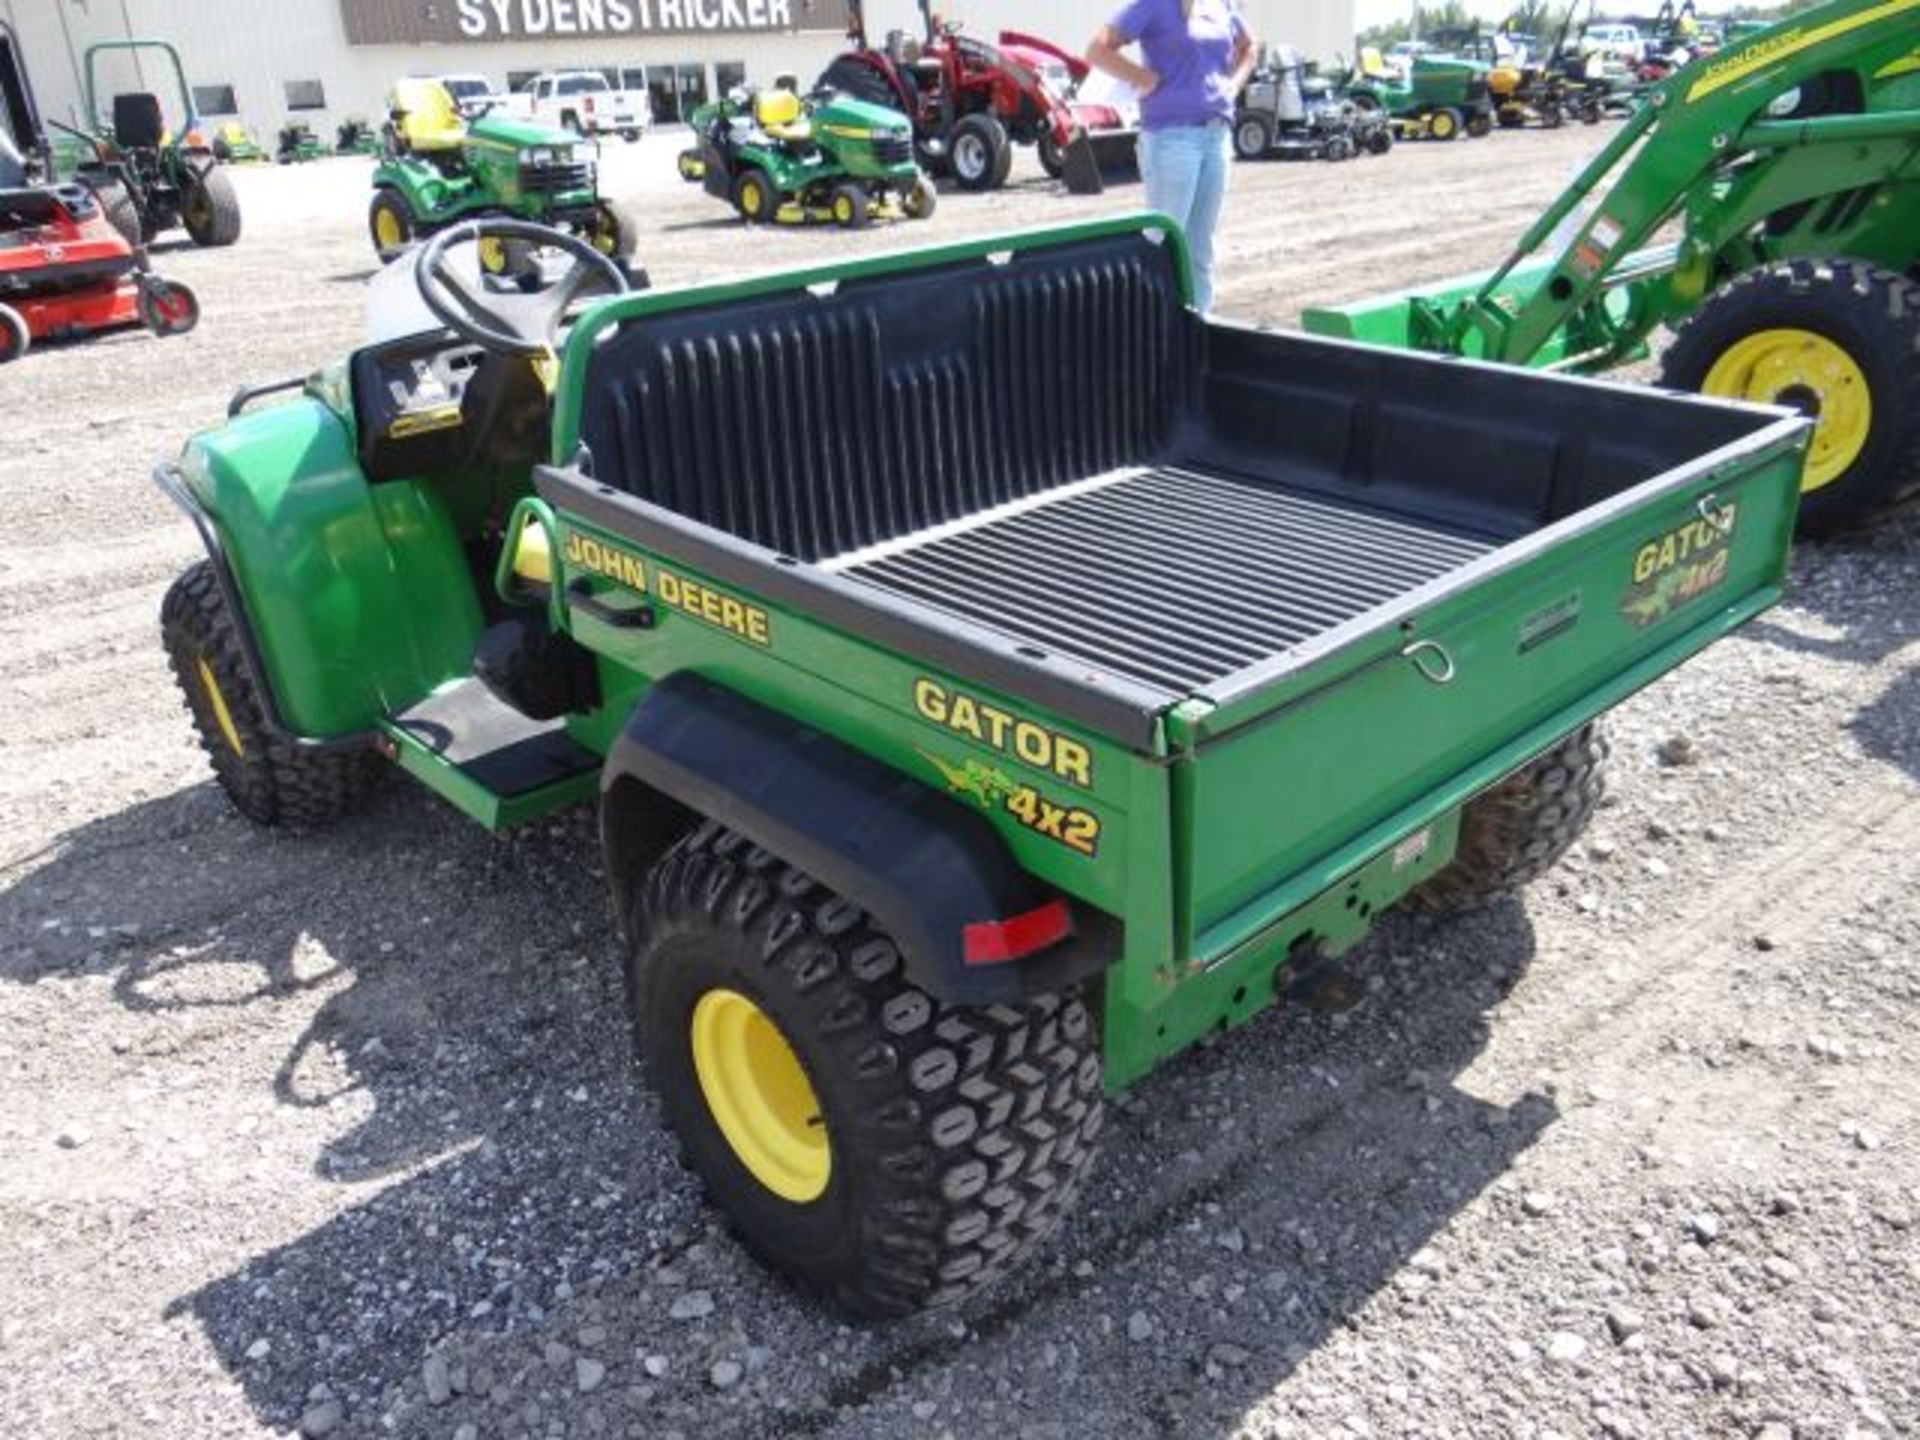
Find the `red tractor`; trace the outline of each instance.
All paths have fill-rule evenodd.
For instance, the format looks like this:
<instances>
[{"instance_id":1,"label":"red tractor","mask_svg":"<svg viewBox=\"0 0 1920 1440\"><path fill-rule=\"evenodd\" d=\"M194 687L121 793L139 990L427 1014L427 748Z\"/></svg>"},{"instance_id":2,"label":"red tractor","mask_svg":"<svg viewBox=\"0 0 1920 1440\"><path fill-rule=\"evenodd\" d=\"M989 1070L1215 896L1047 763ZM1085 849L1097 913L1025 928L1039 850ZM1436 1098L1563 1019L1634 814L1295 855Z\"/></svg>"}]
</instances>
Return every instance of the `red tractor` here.
<instances>
[{"instance_id":1,"label":"red tractor","mask_svg":"<svg viewBox=\"0 0 1920 1440\"><path fill-rule=\"evenodd\" d=\"M52 185L48 149L13 31L0 23L0 364L20 357L35 339L73 336L138 323L161 335L185 333L198 321L198 302L186 286L161 280L148 271L144 253L135 251L109 220L97 198L84 185Z\"/></svg>"},{"instance_id":2,"label":"red tractor","mask_svg":"<svg viewBox=\"0 0 1920 1440\"><path fill-rule=\"evenodd\" d=\"M951 175L963 190L995 190L1007 181L1015 144L1037 145L1044 168L1076 195L1103 191L1103 161L1116 168L1132 163L1135 134L1109 106L1079 106L1072 98L1072 89L1086 74L1085 62L1046 42L1008 32L997 46L961 35L959 24L936 17L928 0L918 0L926 38L916 43L894 31L883 50L869 45L861 0L848 0L848 36L854 47L830 62L818 85L905 113L914 127L917 160L930 175Z\"/></svg>"}]
</instances>

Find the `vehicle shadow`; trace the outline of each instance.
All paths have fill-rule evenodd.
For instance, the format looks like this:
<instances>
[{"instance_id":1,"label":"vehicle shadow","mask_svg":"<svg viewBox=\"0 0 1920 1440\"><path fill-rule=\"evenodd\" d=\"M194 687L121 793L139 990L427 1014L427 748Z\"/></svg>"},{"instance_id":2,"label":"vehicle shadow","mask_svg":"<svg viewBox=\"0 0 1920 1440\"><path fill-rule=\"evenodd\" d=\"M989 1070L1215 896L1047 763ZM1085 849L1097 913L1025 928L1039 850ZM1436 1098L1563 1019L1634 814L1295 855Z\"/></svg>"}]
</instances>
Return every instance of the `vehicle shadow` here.
<instances>
[{"instance_id":1,"label":"vehicle shadow","mask_svg":"<svg viewBox=\"0 0 1920 1440\"><path fill-rule=\"evenodd\" d=\"M1353 962L1373 998L1346 1016L1280 1011L1175 1061L1114 1109L1103 1156L1062 1235L1038 1259L958 1312L856 1331L786 1288L731 1243L680 1167L632 1060L614 938L585 810L493 840L427 797L390 785L369 814L318 837L269 837L234 819L205 784L79 828L0 893L0 927L48 939L0 962L0 982L31 984L51 973L100 973L156 1044L190 1026L209 1044L270 1044L275 1124L339 1197L323 1224L234 1226L231 1202L210 1202L207 1222L235 1258L231 1272L171 1299L168 1315L191 1315L265 1424L295 1427L320 1383L345 1407L343 1433L447 1434L468 1418L486 1435L549 1407L555 1384L618 1433L825 1434L853 1410L900 1410L900 1433L935 1433L909 1418L908 1405L992 1353L1017 1367L1060 1356L1040 1418L1074 1429L1119 1376L1151 1397L1139 1433L1225 1429L1383 1289L1416 1304L1431 1278L1412 1258L1556 1118L1545 1096L1495 1105L1452 1083L1484 1047L1488 1012L1533 957L1533 930L1517 902L1453 924L1391 916ZM573 1394L573 1363L542 1347L597 1331L614 1376L589 1402ZM42 917L91 914L109 896L135 928L68 944ZM454 1395L426 1403L420 1366L436 1348L459 1357ZM1182 1317L1174 1339L1146 1347L1128 1337L1132 1309ZM741 1355L749 1376L736 1395L715 1391L709 1365ZM639 1370L640 1352L658 1346L675 1356L664 1377ZM707 1313L680 1314L691 1291L705 1291Z\"/></svg>"},{"instance_id":2,"label":"vehicle shadow","mask_svg":"<svg viewBox=\"0 0 1920 1440\"><path fill-rule=\"evenodd\" d=\"M1920 496L1878 513L1867 523L1826 540L1795 544L1786 601L1791 613L1772 612L1753 621L1747 633L1790 650L1871 667L1920 636L1920 568L1913 564L1920 551Z\"/></svg>"}]
</instances>

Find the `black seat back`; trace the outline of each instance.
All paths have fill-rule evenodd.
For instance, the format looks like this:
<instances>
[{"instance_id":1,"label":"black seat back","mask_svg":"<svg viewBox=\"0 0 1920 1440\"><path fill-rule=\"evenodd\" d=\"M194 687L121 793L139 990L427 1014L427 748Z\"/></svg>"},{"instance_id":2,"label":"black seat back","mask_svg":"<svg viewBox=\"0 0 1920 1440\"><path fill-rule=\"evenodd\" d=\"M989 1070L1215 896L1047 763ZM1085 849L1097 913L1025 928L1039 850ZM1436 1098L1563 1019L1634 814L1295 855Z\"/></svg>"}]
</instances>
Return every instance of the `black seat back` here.
<instances>
[{"instance_id":1,"label":"black seat back","mask_svg":"<svg viewBox=\"0 0 1920 1440\"><path fill-rule=\"evenodd\" d=\"M581 430L599 482L784 554L815 561L1145 459L1165 443L1188 392L1194 321L1181 302L1167 249L1135 234L1017 252L1000 265L984 258L843 283L825 297L804 290L632 322L597 351L588 375Z\"/></svg>"},{"instance_id":2,"label":"black seat back","mask_svg":"<svg viewBox=\"0 0 1920 1440\"><path fill-rule=\"evenodd\" d=\"M115 142L122 148L133 149L155 148L161 144L165 129L160 102L156 95L141 93L115 95L113 102L113 126Z\"/></svg>"}]
</instances>

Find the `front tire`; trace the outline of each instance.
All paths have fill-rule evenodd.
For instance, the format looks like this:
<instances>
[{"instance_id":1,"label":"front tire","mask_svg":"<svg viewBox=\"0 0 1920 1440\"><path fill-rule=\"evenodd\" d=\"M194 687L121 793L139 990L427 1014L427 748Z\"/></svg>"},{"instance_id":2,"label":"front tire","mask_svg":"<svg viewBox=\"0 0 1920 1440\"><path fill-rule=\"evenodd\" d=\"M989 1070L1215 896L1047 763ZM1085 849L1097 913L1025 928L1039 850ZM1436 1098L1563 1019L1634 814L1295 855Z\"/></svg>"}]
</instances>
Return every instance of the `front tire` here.
<instances>
[{"instance_id":1,"label":"front tire","mask_svg":"<svg viewBox=\"0 0 1920 1440\"><path fill-rule=\"evenodd\" d=\"M141 287L136 300L136 309L142 323L155 335L163 338L184 335L196 328L200 318L200 306L194 291L181 282L149 278Z\"/></svg>"},{"instance_id":2,"label":"front tire","mask_svg":"<svg viewBox=\"0 0 1920 1440\"><path fill-rule=\"evenodd\" d=\"M1450 142L1458 138L1464 122L1460 111L1447 107L1432 112L1428 118L1427 127L1429 137L1435 140Z\"/></svg>"},{"instance_id":3,"label":"front tire","mask_svg":"<svg viewBox=\"0 0 1920 1440\"><path fill-rule=\"evenodd\" d=\"M596 204L593 229L588 237L595 248L603 254L623 260L631 257L637 248L638 236L637 225L629 213L613 202L603 199Z\"/></svg>"},{"instance_id":4,"label":"front tire","mask_svg":"<svg viewBox=\"0 0 1920 1440\"><path fill-rule=\"evenodd\" d=\"M413 211L403 195L394 189L383 188L376 191L369 208L369 230L378 259L385 265L403 254L416 236L417 224Z\"/></svg>"},{"instance_id":5,"label":"front tire","mask_svg":"<svg viewBox=\"0 0 1920 1440\"><path fill-rule=\"evenodd\" d=\"M1090 1014L1075 994L1039 996L1023 1004L960 1010L943 1006L907 980L898 947L863 911L737 835L709 823L674 847L651 871L633 911L630 986L646 1065L689 1163L748 1247L772 1267L858 1316L895 1316L959 1300L1004 1271L1054 1230L1089 1165L1102 1118L1101 1071Z\"/></svg>"},{"instance_id":6,"label":"front tire","mask_svg":"<svg viewBox=\"0 0 1920 1440\"><path fill-rule=\"evenodd\" d=\"M241 236L242 220L239 202L230 178L223 170L216 167L205 172L186 192L182 216L184 227L196 245L204 247L225 247L236 243Z\"/></svg>"},{"instance_id":7,"label":"front tire","mask_svg":"<svg viewBox=\"0 0 1920 1440\"><path fill-rule=\"evenodd\" d=\"M845 229L857 230L866 228L871 218L870 198L865 188L856 183L843 182L833 187L829 200L830 213L836 224Z\"/></svg>"},{"instance_id":8,"label":"front tire","mask_svg":"<svg viewBox=\"0 0 1920 1440\"><path fill-rule=\"evenodd\" d=\"M1415 907L1443 913L1460 913L1480 908L1533 881L1557 863L1585 830L1604 795L1608 743L1598 724L1589 724L1467 803L1462 813L1460 837L1454 859L1447 867L1410 894Z\"/></svg>"},{"instance_id":9,"label":"front tire","mask_svg":"<svg viewBox=\"0 0 1920 1440\"><path fill-rule=\"evenodd\" d=\"M1712 395L1788 405L1818 417L1804 475L1799 530L1817 536L1855 523L1920 482L1920 283L1858 262L1795 260L1748 272L1715 293L1681 326L1662 363L1662 384Z\"/></svg>"},{"instance_id":10,"label":"front tire","mask_svg":"<svg viewBox=\"0 0 1920 1440\"><path fill-rule=\"evenodd\" d=\"M92 189L94 196L100 205L107 220L131 247L138 248L153 237L145 231L139 207L127 187L116 180Z\"/></svg>"},{"instance_id":11,"label":"front tire","mask_svg":"<svg viewBox=\"0 0 1920 1440\"><path fill-rule=\"evenodd\" d=\"M19 359L26 354L31 344L31 332L24 317L16 310L4 304L0 304L0 365Z\"/></svg>"},{"instance_id":12,"label":"front tire","mask_svg":"<svg viewBox=\"0 0 1920 1440\"><path fill-rule=\"evenodd\" d=\"M923 176L916 179L906 191L902 200L902 210L910 220L923 221L932 219L937 212L938 204L937 192L930 180Z\"/></svg>"},{"instance_id":13,"label":"front tire","mask_svg":"<svg viewBox=\"0 0 1920 1440\"><path fill-rule=\"evenodd\" d=\"M732 195L734 207L743 220L750 224L765 224L775 219L778 209L778 199L771 182L765 173L756 167L749 167L739 174L734 183Z\"/></svg>"},{"instance_id":14,"label":"front tire","mask_svg":"<svg viewBox=\"0 0 1920 1440\"><path fill-rule=\"evenodd\" d=\"M359 808L380 771L372 751L325 752L305 749L270 734L234 624L209 561L201 561L184 572L167 591L161 610L162 640L203 750L207 752L218 783L239 812L260 825L320 828Z\"/></svg>"}]
</instances>

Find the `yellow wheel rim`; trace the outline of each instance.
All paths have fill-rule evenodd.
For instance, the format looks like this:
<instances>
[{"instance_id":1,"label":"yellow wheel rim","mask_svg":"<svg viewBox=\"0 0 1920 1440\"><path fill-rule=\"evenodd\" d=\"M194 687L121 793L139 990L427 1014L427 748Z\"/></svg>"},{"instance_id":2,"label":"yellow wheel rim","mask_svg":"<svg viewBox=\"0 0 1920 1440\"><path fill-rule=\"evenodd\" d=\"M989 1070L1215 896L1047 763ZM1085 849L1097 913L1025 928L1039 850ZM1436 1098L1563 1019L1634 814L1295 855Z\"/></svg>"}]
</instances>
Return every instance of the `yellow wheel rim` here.
<instances>
[{"instance_id":1,"label":"yellow wheel rim","mask_svg":"<svg viewBox=\"0 0 1920 1440\"><path fill-rule=\"evenodd\" d=\"M487 273L495 275L503 274L507 270L508 256L506 243L495 237L483 237L478 243L477 247L480 264Z\"/></svg>"},{"instance_id":2,"label":"yellow wheel rim","mask_svg":"<svg viewBox=\"0 0 1920 1440\"><path fill-rule=\"evenodd\" d=\"M405 236L399 218L391 209L383 207L375 213L374 227L376 238L382 249L398 248L405 242Z\"/></svg>"},{"instance_id":3,"label":"yellow wheel rim","mask_svg":"<svg viewBox=\"0 0 1920 1440\"><path fill-rule=\"evenodd\" d=\"M244 758L244 747L230 710L211 667L204 657L198 657L197 662L198 676L211 707L220 732L235 755Z\"/></svg>"},{"instance_id":4,"label":"yellow wheel rim","mask_svg":"<svg viewBox=\"0 0 1920 1440\"><path fill-rule=\"evenodd\" d=\"M742 189L743 209L750 218L759 218L766 209L766 196L758 183L750 181Z\"/></svg>"},{"instance_id":5,"label":"yellow wheel rim","mask_svg":"<svg viewBox=\"0 0 1920 1440\"><path fill-rule=\"evenodd\" d=\"M843 195L837 198L834 204L834 215L836 220L843 225L851 222L854 217L854 208L850 198Z\"/></svg>"},{"instance_id":6,"label":"yellow wheel rim","mask_svg":"<svg viewBox=\"0 0 1920 1440\"><path fill-rule=\"evenodd\" d=\"M1455 127L1452 117L1443 111L1433 116L1431 122L1431 132L1436 138L1445 139L1452 135Z\"/></svg>"},{"instance_id":7,"label":"yellow wheel rim","mask_svg":"<svg viewBox=\"0 0 1920 1440\"><path fill-rule=\"evenodd\" d=\"M766 1188L787 1201L804 1204L816 1199L825 1191L832 1167L828 1136L815 1091L793 1049L758 1005L736 990L715 989L700 997L691 1019L692 1054L697 1078L711 1114L738 1159Z\"/></svg>"},{"instance_id":8,"label":"yellow wheel rim","mask_svg":"<svg viewBox=\"0 0 1920 1440\"><path fill-rule=\"evenodd\" d=\"M1731 345L1709 369L1701 388L1707 395L1791 406L1818 415L1804 474L1803 490L1811 493L1836 481L1856 462L1867 442L1872 426L1872 396L1865 374L1845 348L1823 335L1802 329L1784 328L1756 332Z\"/></svg>"}]
</instances>

